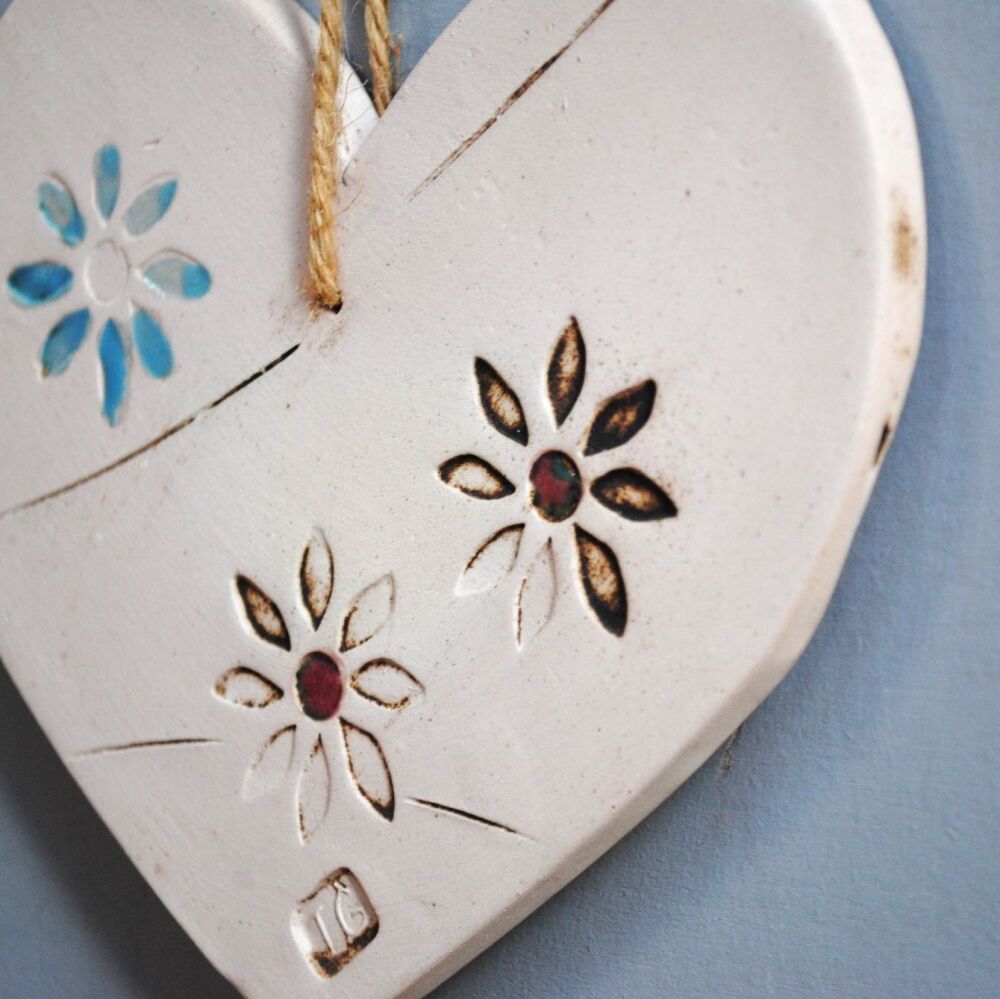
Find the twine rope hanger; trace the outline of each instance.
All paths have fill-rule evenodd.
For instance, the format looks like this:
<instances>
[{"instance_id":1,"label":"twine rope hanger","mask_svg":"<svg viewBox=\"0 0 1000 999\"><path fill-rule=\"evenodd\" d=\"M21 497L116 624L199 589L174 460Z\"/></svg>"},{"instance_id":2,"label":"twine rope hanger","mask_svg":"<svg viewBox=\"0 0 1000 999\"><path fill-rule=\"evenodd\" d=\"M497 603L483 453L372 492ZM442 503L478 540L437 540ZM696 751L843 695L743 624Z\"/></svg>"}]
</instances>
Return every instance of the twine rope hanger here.
<instances>
[{"instance_id":1,"label":"twine rope hanger","mask_svg":"<svg viewBox=\"0 0 1000 999\"><path fill-rule=\"evenodd\" d=\"M337 311L344 300L340 285L335 225L339 175L337 145L344 128L342 109L338 100L341 58L344 47L344 28L342 0L321 0L319 45L317 50L308 205L308 291L316 308ZM393 85L393 47L389 29L389 0L365 0L364 21L375 111L381 116L391 100Z\"/></svg>"}]
</instances>

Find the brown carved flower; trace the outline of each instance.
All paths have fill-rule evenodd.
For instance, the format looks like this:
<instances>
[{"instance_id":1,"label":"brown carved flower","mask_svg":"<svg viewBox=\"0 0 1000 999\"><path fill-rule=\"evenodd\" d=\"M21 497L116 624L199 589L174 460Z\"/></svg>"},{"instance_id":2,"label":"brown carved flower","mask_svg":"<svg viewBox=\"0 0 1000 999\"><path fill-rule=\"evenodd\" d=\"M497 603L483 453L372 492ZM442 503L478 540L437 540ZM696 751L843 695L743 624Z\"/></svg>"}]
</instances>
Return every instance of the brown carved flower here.
<instances>
[{"instance_id":1,"label":"brown carved flower","mask_svg":"<svg viewBox=\"0 0 1000 999\"><path fill-rule=\"evenodd\" d=\"M577 516L587 493L602 506L626 519L638 522L675 518L679 510L665 490L638 469L624 465L590 479L587 475L587 458L627 445L643 428L652 414L656 396L656 383L645 380L601 402L580 444L567 447L564 428L584 387L587 353L578 321L573 317L555 342L544 382L553 420L555 441L532 454L524 475L527 508L546 526L572 521L576 564L581 593L599 624L612 634L621 637L627 625L628 605L625 583L619 562L612 548L578 524ZM528 567L516 594L515 629L519 648L542 629L552 614L556 589L553 538L551 532ZM528 424L519 397L489 362L477 357L473 368L481 407L489 424L512 443L527 449L530 441ZM487 538L469 561L458 584L458 593L480 592L494 587L517 564L527 523L511 524ZM437 472L444 483L472 498L492 501L505 499L518 493L518 486L488 461L467 452L443 461Z\"/></svg>"},{"instance_id":2,"label":"brown carved flower","mask_svg":"<svg viewBox=\"0 0 1000 999\"><path fill-rule=\"evenodd\" d=\"M356 695L388 711L400 711L424 691L421 684L408 670L390 658L366 658L356 668L350 664L360 656L356 651L376 636L389 620L395 605L395 584L392 575L385 575L361 591L348 606L333 645L314 643L294 659L287 683L280 685L256 670L242 664L229 668L218 678L213 691L220 699L245 709L267 710L270 716L285 712L252 761L243 782L242 796L249 801L275 788L291 770L297 756L301 756L296 795L296 818L300 841L307 842L320 827L329 812L331 800L330 756L339 741L349 778L365 803L384 819L393 821L396 801L389 764L377 736L348 720L342 711L348 697ZM317 529L305 548L300 564L298 581L303 613L312 632L319 634L333 593L334 563L332 552L323 534ZM293 646L291 634L278 605L245 575L235 576L236 603L251 631L264 642L290 653ZM328 724L335 724L340 740L329 740Z\"/></svg>"}]
</instances>

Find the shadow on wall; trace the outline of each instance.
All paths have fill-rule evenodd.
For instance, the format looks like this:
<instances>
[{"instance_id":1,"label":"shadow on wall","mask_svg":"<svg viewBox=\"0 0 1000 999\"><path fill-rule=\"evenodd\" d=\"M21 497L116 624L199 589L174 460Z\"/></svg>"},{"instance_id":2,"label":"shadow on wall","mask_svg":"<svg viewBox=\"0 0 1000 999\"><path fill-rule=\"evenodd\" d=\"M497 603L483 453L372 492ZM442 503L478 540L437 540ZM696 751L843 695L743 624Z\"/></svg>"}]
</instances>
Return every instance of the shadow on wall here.
<instances>
[{"instance_id":1,"label":"shadow on wall","mask_svg":"<svg viewBox=\"0 0 1000 999\"><path fill-rule=\"evenodd\" d=\"M135 994L154 999L175 999L179 996L195 996L199 999L235 999L236 990L215 971L170 915L102 823L83 794L70 777L0 663L0 798L5 802L5 819L23 828L17 839L37 845L46 862L46 882L42 892L59 900L52 917L56 930L66 918L65 908L75 909L79 917L72 922L92 928L87 941L96 948L107 948L106 960L134 983ZM0 981L0 990L9 995L6 988L16 988L16 983ZM57 975L63 962L57 958L52 974Z\"/></svg>"}]
</instances>

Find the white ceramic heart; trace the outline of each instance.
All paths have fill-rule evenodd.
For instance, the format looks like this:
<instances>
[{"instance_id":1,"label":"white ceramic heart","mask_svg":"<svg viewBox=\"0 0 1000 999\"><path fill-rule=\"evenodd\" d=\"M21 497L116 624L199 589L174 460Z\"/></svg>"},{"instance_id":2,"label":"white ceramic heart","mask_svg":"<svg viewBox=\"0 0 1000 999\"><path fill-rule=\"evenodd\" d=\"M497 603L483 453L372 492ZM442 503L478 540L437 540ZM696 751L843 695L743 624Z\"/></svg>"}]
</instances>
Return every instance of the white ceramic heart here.
<instances>
[{"instance_id":1,"label":"white ceramic heart","mask_svg":"<svg viewBox=\"0 0 1000 999\"><path fill-rule=\"evenodd\" d=\"M914 128L901 79L872 13L863 0L604 0L477 2L460 16L404 88L350 171L341 231L346 304L338 318L288 317L249 295L244 268L290 283L299 261L301 142L269 182L292 214L271 218L275 271L242 237L213 293L221 310L253 314L257 340L298 348L245 386L261 361L250 359L233 393L176 433L102 473L111 444L71 446L40 419L29 354L4 344L12 508L0 518L2 657L61 755L145 876L212 961L247 995L420 995L515 923L616 840L690 774L783 676L812 632L831 591L901 409L919 338L924 268L923 198ZM302 50L252 95L277 123L303 119ZM63 46L74 79L101 80L99 53ZM239 332L224 323L204 333L220 352ZM71 391L65 404L77 424L96 415ZM60 495L19 508L41 478ZM95 20L109 22L120 3L94 0ZM167 102L183 117L196 95L184 89ZM183 384L171 405L206 405ZM53 469L33 470L37 454L55 455ZM287 15L261 3L262 24ZM11 29L0 21L5 66ZM200 174L196 144L185 174ZM70 465L93 476L76 486Z\"/></svg>"}]
</instances>

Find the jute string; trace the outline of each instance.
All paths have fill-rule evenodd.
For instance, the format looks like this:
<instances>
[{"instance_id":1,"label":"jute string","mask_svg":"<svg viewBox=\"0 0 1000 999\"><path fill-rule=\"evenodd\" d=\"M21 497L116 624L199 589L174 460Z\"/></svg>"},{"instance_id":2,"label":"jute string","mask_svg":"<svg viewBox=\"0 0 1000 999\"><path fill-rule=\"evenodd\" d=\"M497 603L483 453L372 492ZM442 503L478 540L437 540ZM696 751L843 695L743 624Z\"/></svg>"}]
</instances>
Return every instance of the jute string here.
<instances>
[{"instance_id":1,"label":"jute string","mask_svg":"<svg viewBox=\"0 0 1000 999\"><path fill-rule=\"evenodd\" d=\"M394 53L389 27L389 0L365 0L365 26L372 83L374 105L379 117L383 114L392 98L393 78L392 58Z\"/></svg>"},{"instance_id":2,"label":"jute string","mask_svg":"<svg viewBox=\"0 0 1000 999\"><path fill-rule=\"evenodd\" d=\"M335 223L339 176L337 145L344 127L342 109L338 100L341 55L344 47L344 29L342 0L321 0L319 45L317 53L308 205L309 239L308 255L310 296L317 307L337 311L343 300L339 277ZM394 53L389 28L388 0L365 0L365 27L375 109L380 116L392 98L393 76L392 58Z\"/></svg>"}]
</instances>

